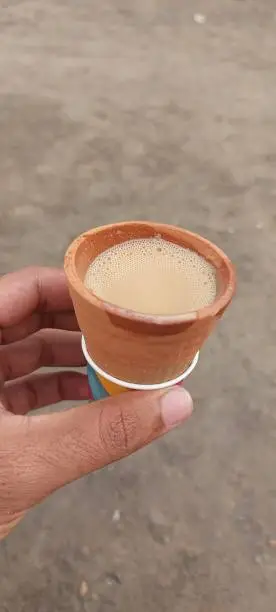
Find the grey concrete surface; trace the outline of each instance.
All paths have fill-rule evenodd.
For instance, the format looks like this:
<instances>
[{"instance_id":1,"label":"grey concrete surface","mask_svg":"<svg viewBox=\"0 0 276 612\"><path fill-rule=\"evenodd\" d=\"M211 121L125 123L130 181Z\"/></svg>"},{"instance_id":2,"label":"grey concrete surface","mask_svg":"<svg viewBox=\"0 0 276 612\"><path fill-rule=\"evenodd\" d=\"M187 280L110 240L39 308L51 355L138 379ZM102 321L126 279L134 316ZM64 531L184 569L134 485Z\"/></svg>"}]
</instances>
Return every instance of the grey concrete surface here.
<instances>
[{"instance_id":1,"label":"grey concrete surface","mask_svg":"<svg viewBox=\"0 0 276 612\"><path fill-rule=\"evenodd\" d=\"M214 240L236 261L240 286L235 303L204 350L199 367L187 384L195 399L195 414L187 426L129 459L62 490L30 514L0 548L0 610L4 612L99 612L113 610L119 612L272 612L276 606L276 550L270 542L276 539L275 419L276 270L276 37L275 0L197 0L102 0L12 0L0 2L0 245L1 273L28 264L61 264L64 250L73 236L90 226L121 219L155 219L183 225ZM207 22L200 25L194 21L193 13L204 13Z\"/></svg>"}]
</instances>

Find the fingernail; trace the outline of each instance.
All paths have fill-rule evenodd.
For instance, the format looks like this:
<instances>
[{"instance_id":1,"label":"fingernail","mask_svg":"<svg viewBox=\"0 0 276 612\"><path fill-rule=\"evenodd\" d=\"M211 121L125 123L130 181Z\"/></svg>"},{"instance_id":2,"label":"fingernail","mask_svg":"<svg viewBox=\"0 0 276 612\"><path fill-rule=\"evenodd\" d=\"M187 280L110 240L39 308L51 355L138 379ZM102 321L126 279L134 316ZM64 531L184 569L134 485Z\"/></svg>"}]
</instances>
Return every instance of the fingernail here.
<instances>
[{"instance_id":1,"label":"fingernail","mask_svg":"<svg viewBox=\"0 0 276 612\"><path fill-rule=\"evenodd\" d=\"M164 394L161 399L161 412L163 423L167 430L171 429L187 419L191 415L193 408L193 404L192 399L189 393L183 388L173 388Z\"/></svg>"}]
</instances>

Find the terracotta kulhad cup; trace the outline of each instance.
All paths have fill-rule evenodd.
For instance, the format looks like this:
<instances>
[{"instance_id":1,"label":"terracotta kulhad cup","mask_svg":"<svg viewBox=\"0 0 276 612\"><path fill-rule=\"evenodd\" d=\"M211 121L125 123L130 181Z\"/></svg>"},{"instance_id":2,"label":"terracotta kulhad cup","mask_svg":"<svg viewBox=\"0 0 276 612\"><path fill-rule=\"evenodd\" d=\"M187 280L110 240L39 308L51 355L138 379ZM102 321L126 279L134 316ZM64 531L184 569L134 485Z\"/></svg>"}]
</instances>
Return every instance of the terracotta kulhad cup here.
<instances>
[{"instance_id":1,"label":"terracotta kulhad cup","mask_svg":"<svg viewBox=\"0 0 276 612\"><path fill-rule=\"evenodd\" d=\"M182 374L200 349L231 301L235 290L235 273L233 265L223 251L205 238L181 228L164 224L137 221L113 224L95 228L84 233L75 239L66 251L64 268L78 323L85 339L87 351L95 363L105 372L117 379L131 383L145 385L159 384L176 378ZM212 304L196 311L178 315L148 315L125 309L104 301L85 287L84 282L85 275L90 264L99 254L115 245L129 240L158 237L176 244L193 250L210 262L216 271L217 281L217 295Z\"/></svg>"}]
</instances>

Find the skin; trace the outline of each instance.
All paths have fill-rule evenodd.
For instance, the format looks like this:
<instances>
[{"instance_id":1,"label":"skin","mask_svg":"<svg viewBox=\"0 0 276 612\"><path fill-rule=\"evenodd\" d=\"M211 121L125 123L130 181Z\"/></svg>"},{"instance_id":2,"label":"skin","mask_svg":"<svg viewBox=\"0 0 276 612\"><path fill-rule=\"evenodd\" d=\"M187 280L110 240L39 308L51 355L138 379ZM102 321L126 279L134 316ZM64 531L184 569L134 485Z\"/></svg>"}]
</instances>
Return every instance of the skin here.
<instances>
[{"instance_id":1,"label":"skin","mask_svg":"<svg viewBox=\"0 0 276 612\"><path fill-rule=\"evenodd\" d=\"M192 401L185 389L175 388L168 391L146 393L136 392L127 393L95 403L88 402L89 390L86 375L73 371L36 372L42 367L53 368L71 367L76 368L85 364L80 345L80 334L62 270L47 268L29 268L3 276L0 282L0 379L1 390L0 413L0 539L6 536L21 519L27 511L57 489L116 460L123 458L157 438L188 418L192 411ZM57 403L63 400L87 400L78 407L49 414L34 414L35 410L44 406Z\"/></svg>"}]
</instances>

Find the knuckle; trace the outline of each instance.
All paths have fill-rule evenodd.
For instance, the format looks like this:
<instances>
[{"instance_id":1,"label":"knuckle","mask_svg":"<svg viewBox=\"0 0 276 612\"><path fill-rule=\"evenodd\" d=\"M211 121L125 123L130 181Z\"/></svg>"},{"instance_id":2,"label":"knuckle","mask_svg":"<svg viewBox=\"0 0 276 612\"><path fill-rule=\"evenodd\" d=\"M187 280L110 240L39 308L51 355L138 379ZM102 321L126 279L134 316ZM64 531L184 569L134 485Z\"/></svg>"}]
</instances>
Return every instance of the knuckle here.
<instances>
[{"instance_id":1,"label":"knuckle","mask_svg":"<svg viewBox=\"0 0 276 612\"><path fill-rule=\"evenodd\" d=\"M111 461L117 458L123 457L131 453L135 448L135 444L137 437L138 424L134 414L131 416L128 411L121 408L120 405L114 407L112 412L103 405L100 415L99 424L99 431L101 443L108 458Z\"/></svg>"}]
</instances>

